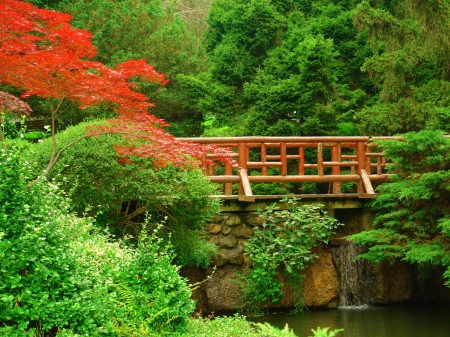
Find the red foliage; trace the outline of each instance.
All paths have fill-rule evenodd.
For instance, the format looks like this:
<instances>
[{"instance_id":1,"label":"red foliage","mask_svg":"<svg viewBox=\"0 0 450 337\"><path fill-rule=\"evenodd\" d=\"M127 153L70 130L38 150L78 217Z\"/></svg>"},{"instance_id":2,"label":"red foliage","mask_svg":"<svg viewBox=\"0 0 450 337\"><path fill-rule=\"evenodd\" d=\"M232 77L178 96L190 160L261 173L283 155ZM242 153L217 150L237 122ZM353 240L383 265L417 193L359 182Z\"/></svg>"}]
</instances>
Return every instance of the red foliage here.
<instances>
[{"instance_id":1,"label":"red foliage","mask_svg":"<svg viewBox=\"0 0 450 337\"><path fill-rule=\"evenodd\" d=\"M26 103L14 96L2 91L0 91L0 110L7 110L14 113L21 114L28 114L31 112L31 108Z\"/></svg>"},{"instance_id":2,"label":"red foliage","mask_svg":"<svg viewBox=\"0 0 450 337\"><path fill-rule=\"evenodd\" d=\"M103 134L120 134L126 139L130 141L130 146L116 146L115 148L117 153L124 156L136 156L153 158L155 165L160 166L164 166L171 162L174 166L190 167L200 164L199 161L205 153L211 152L215 154L217 160L226 161L230 159L225 155L227 151L219 148L192 143L179 140L159 127L151 123L149 117L149 113L141 114L137 113L132 120L126 116L120 116L114 120L109 120L107 124L88 127L88 136L95 136Z\"/></svg>"},{"instance_id":3,"label":"red foliage","mask_svg":"<svg viewBox=\"0 0 450 337\"><path fill-rule=\"evenodd\" d=\"M109 125L89 130L89 135L98 135L104 133L117 133L140 145L120 150L121 154L152 157L161 166L169 162L186 167L187 157L200 158L206 149L202 146L178 141L159 127L169 125L164 121L157 118L148 112L148 108L153 106L145 95L136 91L136 84L129 80L137 76L144 80L163 85L167 82L162 74L157 73L155 69L143 60L132 60L119 64L115 69L91 60L96 54L96 49L91 42L91 35L84 30L74 29L70 26L71 15L38 8L26 2L14 0L0 0L0 83L13 85L24 90L22 97L34 95L44 98L52 98L56 100L67 100L78 104L81 109L104 102L110 102L120 117L110 121Z\"/></svg>"}]
</instances>

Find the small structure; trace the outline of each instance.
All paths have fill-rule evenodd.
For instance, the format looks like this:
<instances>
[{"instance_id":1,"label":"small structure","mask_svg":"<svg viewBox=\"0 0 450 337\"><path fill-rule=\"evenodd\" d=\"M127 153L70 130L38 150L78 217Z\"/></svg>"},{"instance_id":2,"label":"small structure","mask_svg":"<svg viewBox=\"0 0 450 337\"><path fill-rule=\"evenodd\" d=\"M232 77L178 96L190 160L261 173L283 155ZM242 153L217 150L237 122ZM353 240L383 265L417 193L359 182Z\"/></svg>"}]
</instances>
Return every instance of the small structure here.
<instances>
[{"instance_id":1,"label":"small structure","mask_svg":"<svg viewBox=\"0 0 450 337\"><path fill-rule=\"evenodd\" d=\"M257 196L253 195L251 183L280 182L313 183L329 183L328 195L344 197L372 198L376 197L372 183L386 181L389 175L386 171L386 158L370 137L365 136L349 137L330 137L229 137L207 138L180 138L182 140L220 147L228 151L227 156L232 160L222 163L212 154L205 154L202 163L203 172L213 182L223 184L223 198L233 199L233 183L238 183L238 193L237 198L241 201L248 201L253 202ZM357 186L357 191L351 195L341 193L341 182L355 182ZM276 175L269 172L268 168L278 168ZM379 137L375 139L390 138L401 138L397 137Z\"/></svg>"}]
</instances>

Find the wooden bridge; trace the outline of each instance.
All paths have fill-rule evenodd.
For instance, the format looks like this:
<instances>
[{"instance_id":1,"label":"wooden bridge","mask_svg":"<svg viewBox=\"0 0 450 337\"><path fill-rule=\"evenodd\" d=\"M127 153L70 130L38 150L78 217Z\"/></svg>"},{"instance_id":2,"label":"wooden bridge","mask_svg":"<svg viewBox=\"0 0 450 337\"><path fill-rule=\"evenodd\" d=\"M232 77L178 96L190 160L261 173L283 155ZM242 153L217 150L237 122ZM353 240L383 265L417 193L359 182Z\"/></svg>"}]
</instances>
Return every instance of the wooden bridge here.
<instances>
[{"instance_id":1,"label":"wooden bridge","mask_svg":"<svg viewBox=\"0 0 450 337\"><path fill-rule=\"evenodd\" d=\"M252 189L252 183L286 182L291 183L321 183L328 184L328 192L320 196L370 198L376 197L373 184L384 181L390 176L386 172L386 158L373 141L375 139L401 139L397 137L381 137L371 138L363 136L355 137L242 137L178 138L182 140L209 145L213 145L223 148L227 151L226 155L233 160L226 162L220 162L214 154L205 154L202 161L202 169L212 182L223 184L223 193L222 198L237 198L241 201L255 201L255 198L268 198L267 194L263 196L254 195ZM341 193L341 185L345 182L355 182L357 186L355 191L351 193ZM297 194L296 197L307 198L318 198L318 194Z\"/></svg>"}]
</instances>

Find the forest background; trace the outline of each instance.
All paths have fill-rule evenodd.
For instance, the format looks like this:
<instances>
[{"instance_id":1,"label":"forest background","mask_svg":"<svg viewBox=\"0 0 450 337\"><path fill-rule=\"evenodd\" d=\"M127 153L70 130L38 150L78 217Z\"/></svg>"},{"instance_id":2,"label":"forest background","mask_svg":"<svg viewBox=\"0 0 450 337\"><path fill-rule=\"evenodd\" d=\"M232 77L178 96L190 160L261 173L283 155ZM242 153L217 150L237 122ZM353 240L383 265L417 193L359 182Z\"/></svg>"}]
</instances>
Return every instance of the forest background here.
<instances>
[{"instance_id":1,"label":"forest background","mask_svg":"<svg viewBox=\"0 0 450 337\"><path fill-rule=\"evenodd\" d=\"M332 1L328 0L264 0L260 1L238 0L180 0L110 1L106 0L82 1L69 0L57 1L33 0L35 5L70 13L74 18L72 25L90 31L94 36L93 42L98 48L98 60L112 67L131 58L144 58L171 82L157 91L153 85L142 89L155 104L152 113L173 125L169 131L176 136L229 136L252 135L282 136L325 135L389 135L425 129L438 129L446 131L450 128L449 91L450 68L447 55L450 47L449 24L449 7L446 1L392 0L361 1L357 0ZM62 121L62 125L76 124L84 117L78 112Z\"/></svg>"}]
</instances>

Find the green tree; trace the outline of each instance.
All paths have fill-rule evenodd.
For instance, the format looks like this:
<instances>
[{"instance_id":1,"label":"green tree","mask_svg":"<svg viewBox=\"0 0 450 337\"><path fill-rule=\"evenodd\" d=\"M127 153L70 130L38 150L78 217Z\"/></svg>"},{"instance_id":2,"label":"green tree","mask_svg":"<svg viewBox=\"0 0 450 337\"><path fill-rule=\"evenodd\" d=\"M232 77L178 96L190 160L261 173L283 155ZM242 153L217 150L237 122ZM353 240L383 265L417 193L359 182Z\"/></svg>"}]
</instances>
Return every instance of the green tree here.
<instances>
[{"instance_id":1,"label":"green tree","mask_svg":"<svg viewBox=\"0 0 450 337\"><path fill-rule=\"evenodd\" d=\"M450 125L442 119L442 109L448 104L436 100L437 96L444 96L450 73L448 54L450 49L450 33L446 28L450 22L450 2L443 0L408 0L404 1L364 1L355 8L354 21L359 30L368 36L373 54L365 60L363 68L380 88L380 98L374 101L374 105L362 110L356 117L362 132L383 135L389 135L401 132L414 131L425 128L448 131ZM433 91L429 91L432 86Z\"/></svg>"},{"instance_id":2,"label":"green tree","mask_svg":"<svg viewBox=\"0 0 450 337\"><path fill-rule=\"evenodd\" d=\"M272 51L264 64L264 70L259 71L258 75L252 83L248 83L243 89L250 106L251 116L248 123L248 130L250 134L256 135L260 134L267 135L313 135L324 134L325 130L335 125L333 116L329 116L329 110L325 107L331 100L336 82L335 67L335 58L338 54L334 51L332 41L324 39L321 34L316 37L309 36L293 43L293 49L283 46ZM286 123L290 119L294 119L295 123ZM295 29L291 36L296 36Z\"/></svg>"},{"instance_id":3,"label":"green tree","mask_svg":"<svg viewBox=\"0 0 450 337\"><path fill-rule=\"evenodd\" d=\"M441 132L424 130L417 133L409 133L404 135L403 141L391 140L379 142L384 149L386 156L391 159L393 163L389 165L390 172L395 174L390 181L377 187L381 195L375 200L373 207L378 211L374 223L376 229L354 235L350 237L353 242L369 246L369 251L360 256L375 262L383 260L402 260L416 264L423 268L441 266L448 268L445 274L448 280L450 276L450 147L450 139L444 138ZM450 280L446 284L450 286Z\"/></svg>"},{"instance_id":4,"label":"green tree","mask_svg":"<svg viewBox=\"0 0 450 337\"><path fill-rule=\"evenodd\" d=\"M311 134L318 135L338 131L337 123L353 123L353 112L361 107L367 99L365 91L373 92L374 88L367 76L361 73L360 68L369 51L366 39L363 35L358 36L352 22L351 11L356 1L343 1L337 4L331 1L235 1L213 1L208 21L210 26L205 39L208 61L208 71L198 76L180 76L180 84L187 89L192 106L207 119L206 132L233 135L288 135ZM205 90L199 90L202 84ZM295 110L299 115L293 116Z\"/></svg>"},{"instance_id":5,"label":"green tree","mask_svg":"<svg viewBox=\"0 0 450 337\"><path fill-rule=\"evenodd\" d=\"M129 0L123 1L118 5L116 1L108 0L96 0L92 1L76 0L63 0L51 2L35 1L40 5L44 5L56 10L70 13L73 17L72 25L89 31L93 36L93 44L97 47L98 53L96 60L109 65L114 66L125 60L133 59L145 59L155 66L158 72L164 73L169 82L166 87L156 90L156 86L148 84L140 83L139 87L140 91L146 94L156 104L151 113L174 124L173 133L177 135L197 135L201 134L200 121L196 112L191 110L186 103L186 94L183 89L179 87L176 77L178 73L195 74L202 68L203 56L203 49L198 47L197 38L188 30L186 22L179 16L179 9L176 2L156 0L134 1ZM72 125L82 121L84 116L74 111L72 119L65 119L65 124Z\"/></svg>"}]
</instances>

